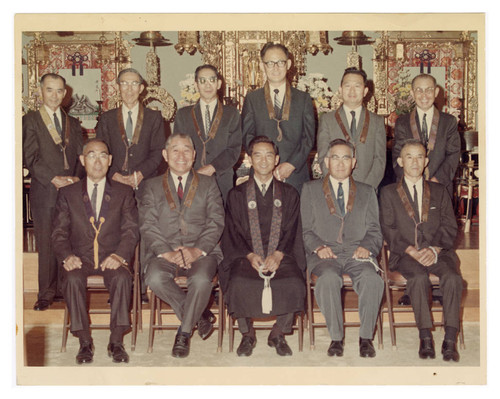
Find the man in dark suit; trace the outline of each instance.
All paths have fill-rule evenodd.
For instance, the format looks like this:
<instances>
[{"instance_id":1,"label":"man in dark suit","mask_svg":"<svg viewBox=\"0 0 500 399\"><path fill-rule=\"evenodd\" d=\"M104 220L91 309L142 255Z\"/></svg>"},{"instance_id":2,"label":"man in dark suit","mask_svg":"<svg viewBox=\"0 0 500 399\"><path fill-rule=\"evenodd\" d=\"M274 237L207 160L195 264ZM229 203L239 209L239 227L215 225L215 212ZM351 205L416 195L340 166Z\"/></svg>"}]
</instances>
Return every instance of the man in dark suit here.
<instances>
[{"instance_id":1,"label":"man in dark suit","mask_svg":"<svg viewBox=\"0 0 500 399\"><path fill-rule=\"evenodd\" d=\"M53 226L52 239L53 248L58 260L63 266L63 291L71 319L71 332L80 339L80 348L76 358L78 364L93 362L93 347L86 304L86 283L88 275L102 275L106 286L109 291L111 308L110 325L111 331L107 354L116 362L128 362L128 356L123 346L123 335L130 327L130 311L132 283L132 272L130 264L139 235L137 209L133 193L131 188L115 181L105 179L112 158L105 143L100 140L91 140L84 147L80 160L87 173L86 178L72 185L61 189L58 196Z\"/></svg>"},{"instance_id":2,"label":"man in dark suit","mask_svg":"<svg viewBox=\"0 0 500 399\"><path fill-rule=\"evenodd\" d=\"M288 50L285 46L269 42L260 50L261 60L260 66L267 78L264 87L247 94L242 111L242 121L243 141L246 151L250 142L255 136L262 135L267 136L278 145L281 162L274 171L274 176L281 181L285 181L295 187L300 194L303 183L310 179L310 175L307 160L315 139L315 120L313 106L310 95L292 87L287 80L286 75L292 64Z\"/></svg>"},{"instance_id":3,"label":"man in dark suit","mask_svg":"<svg viewBox=\"0 0 500 399\"><path fill-rule=\"evenodd\" d=\"M342 274L347 273L352 280L354 289L358 296L360 321L359 340L359 352L361 357L374 357L376 353L372 341L384 287L383 279L377 273L379 269L376 260L382 244L382 235L380 227L377 198L373 187L356 181L350 176L356 163L354 147L352 143L343 139L336 139L330 143L324 161L329 173L324 179L306 183L303 188L301 198L301 213L308 272L316 276L315 298L325 318L329 333L332 340L327 352L328 356L342 356L344 347L343 339L344 335L341 291L343 283Z\"/></svg>"},{"instance_id":4,"label":"man in dark suit","mask_svg":"<svg viewBox=\"0 0 500 399\"><path fill-rule=\"evenodd\" d=\"M109 170L110 177L114 180L130 186L136 190L142 188L141 181L157 175L157 170L162 160L161 154L165 141L164 123L160 112L149 109L139 102L139 97L145 88L142 76L135 69L129 68L119 72L117 80L123 105L117 108L107 111L100 116L96 131L96 137L106 142L113 157L113 163ZM140 190L138 197L140 201Z\"/></svg>"},{"instance_id":5,"label":"man in dark suit","mask_svg":"<svg viewBox=\"0 0 500 399\"><path fill-rule=\"evenodd\" d=\"M330 142L335 139L341 138L352 142L356 149L356 167L353 172L353 178L357 181L368 184L377 189L384 175L386 163L386 133L383 117L368 111L363 105L363 100L368 92L366 72L354 68L349 68L344 71L339 90L343 100L343 104L338 110L324 114L320 119L317 142L319 162L323 169L324 176L328 173L323 162Z\"/></svg>"},{"instance_id":6,"label":"man in dark suit","mask_svg":"<svg viewBox=\"0 0 500 399\"><path fill-rule=\"evenodd\" d=\"M165 174L149 180L145 184L143 197L139 205L140 229L146 251L145 262L145 281L157 296L172 307L181 323L176 336L172 351L172 357L185 357L189 354L191 333L197 324L199 336L205 339L213 329L212 322L203 315L209 301L212 288L212 280L216 273L218 264L222 259L222 253L218 244L223 230L224 222L224 210L221 196L214 177L199 174L192 169L195 158L194 146L190 136L181 134L172 134L167 141L163 156L169 167ZM179 276L187 277L187 294L176 284L175 279Z\"/></svg>"},{"instance_id":7,"label":"man in dark suit","mask_svg":"<svg viewBox=\"0 0 500 399\"><path fill-rule=\"evenodd\" d=\"M411 139L402 146L398 162L404 173L404 177L397 182L381 189L380 204L381 223L384 236L389 245L390 251L389 267L393 270L398 270L407 280L407 289L413 308L420 338L419 358L435 357L434 345L431 332L432 323L428 300L430 285L428 274L432 273L438 276L443 294L443 304L445 335L442 346L443 359L458 361L459 357L456 346L457 334L460 326L459 313L463 283L457 267L458 260L453 247L457 231L457 226L450 198L444 186L423 178L424 169L429 163L424 145L419 140Z\"/></svg>"},{"instance_id":8,"label":"man in dark suit","mask_svg":"<svg viewBox=\"0 0 500 399\"><path fill-rule=\"evenodd\" d=\"M50 239L52 222L57 195L59 189L78 181L82 171L78 166L78 156L81 152L82 146L82 129L78 120L69 116L60 106L66 94L66 87L64 78L56 74L49 73L42 77L40 83L40 94L43 104L38 111L30 112L23 117L23 160L31 175L30 198L38 257L38 282L39 288L38 299L34 306L34 310L46 310L55 299L62 298L59 283L59 268L51 246Z\"/></svg>"},{"instance_id":9,"label":"man in dark suit","mask_svg":"<svg viewBox=\"0 0 500 399\"><path fill-rule=\"evenodd\" d=\"M217 70L214 66L206 64L198 67L195 72L195 83L201 99L194 105L185 107L179 110L175 118L174 133L188 134L193 141L197 155L194 167L197 173L209 176L215 175L224 203L226 200L227 194L233 186L234 166L240 157L242 140L240 115L235 107L223 105L216 95L222 84Z\"/></svg>"}]
</instances>

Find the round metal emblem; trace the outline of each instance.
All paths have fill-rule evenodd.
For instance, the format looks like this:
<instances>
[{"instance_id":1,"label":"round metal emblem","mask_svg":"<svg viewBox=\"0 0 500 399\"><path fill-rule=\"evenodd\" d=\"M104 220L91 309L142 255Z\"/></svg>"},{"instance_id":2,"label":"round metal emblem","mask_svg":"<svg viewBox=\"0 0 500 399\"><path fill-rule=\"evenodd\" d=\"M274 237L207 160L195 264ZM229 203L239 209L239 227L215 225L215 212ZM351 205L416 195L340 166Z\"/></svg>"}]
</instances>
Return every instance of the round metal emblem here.
<instances>
[{"instance_id":1,"label":"round metal emblem","mask_svg":"<svg viewBox=\"0 0 500 399\"><path fill-rule=\"evenodd\" d=\"M249 209L255 209L257 206L256 201L250 201L248 204Z\"/></svg>"},{"instance_id":2,"label":"round metal emblem","mask_svg":"<svg viewBox=\"0 0 500 399\"><path fill-rule=\"evenodd\" d=\"M280 200L279 199L275 199L274 202L274 206L278 208L282 206L282 204Z\"/></svg>"}]
</instances>

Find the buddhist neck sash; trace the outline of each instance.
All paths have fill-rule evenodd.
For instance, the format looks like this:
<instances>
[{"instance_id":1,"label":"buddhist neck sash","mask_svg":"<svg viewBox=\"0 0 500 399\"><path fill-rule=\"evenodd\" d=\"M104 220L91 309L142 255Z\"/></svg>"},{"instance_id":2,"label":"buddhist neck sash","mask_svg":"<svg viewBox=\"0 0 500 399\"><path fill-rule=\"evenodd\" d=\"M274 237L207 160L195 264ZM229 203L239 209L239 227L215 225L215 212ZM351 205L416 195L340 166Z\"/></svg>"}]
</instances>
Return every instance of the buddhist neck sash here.
<instances>
[{"instance_id":1,"label":"buddhist neck sash","mask_svg":"<svg viewBox=\"0 0 500 399\"><path fill-rule=\"evenodd\" d=\"M360 138L360 143L365 143L367 137L369 125L370 118L369 111L365 108L363 109L365 110L364 121L363 126ZM346 141L351 141L351 138L341 118L340 112L340 108L338 108L335 113L335 117L337 122L341 129Z\"/></svg>"},{"instance_id":2,"label":"buddhist neck sash","mask_svg":"<svg viewBox=\"0 0 500 399\"><path fill-rule=\"evenodd\" d=\"M141 104L139 104L138 116L131 143L128 142L128 140L123 120L123 116L122 109L123 105L118 109L117 113L118 125L121 135L121 137L126 149L125 154L125 158L124 162L122 166L122 171L128 172L128 151L131 146L138 143L140 136L142 128L144 117L144 106Z\"/></svg>"},{"instance_id":3,"label":"buddhist neck sash","mask_svg":"<svg viewBox=\"0 0 500 399\"><path fill-rule=\"evenodd\" d=\"M418 223L414 210L406 193L403 187L403 183L404 177L399 180L397 184L396 190L399 196L408 215L413 221L415 225L414 234L414 243L415 248L420 249L418 243L418 226L423 223L427 222L429 213L430 205L430 190L429 183L425 180L423 180L422 210L422 215Z\"/></svg>"},{"instance_id":4,"label":"buddhist neck sash","mask_svg":"<svg viewBox=\"0 0 500 399\"><path fill-rule=\"evenodd\" d=\"M429 136L429 140L427 144L427 149L428 153L433 150L435 145L439 120L440 118L439 111L434 107L433 117L430 130ZM417 125L417 112L416 108L410 113L410 126L413 138L417 140L422 141L420 137L419 131Z\"/></svg>"},{"instance_id":5,"label":"buddhist neck sash","mask_svg":"<svg viewBox=\"0 0 500 399\"><path fill-rule=\"evenodd\" d=\"M218 98L217 103L217 111L214 118L209 131L207 135L207 139L205 140L202 133L197 120L195 113L195 109L199 104L199 100L196 105L192 107L191 112L192 119L197 133L203 146L201 160L201 166L206 166L206 145L209 141L214 139L216 135L222 118L223 112L223 107L222 103Z\"/></svg>"},{"instance_id":6,"label":"buddhist neck sash","mask_svg":"<svg viewBox=\"0 0 500 399\"><path fill-rule=\"evenodd\" d=\"M352 212L353 206L355 200L356 192L356 186L352 176L349 179L349 197L344 216L343 217L336 213L334 197L333 191L329 182L329 174L323 180L322 187L327 206L331 215L338 217L341 221L341 226L336 241L341 244L343 242L342 237L344 225L344 221L348 214Z\"/></svg>"},{"instance_id":7,"label":"buddhist neck sash","mask_svg":"<svg viewBox=\"0 0 500 399\"><path fill-rule=\"evenodd\" d=\"M286 83L286 89L284 98L283 111L281 119L277 119L274 108L274 104L271 98L269 81L266 81L264 88L264 95L269 116L270 120L274 120L277 122L278 136L276 140L277 142L281 142L283 135L280 123L289 119L291 102L291 87L288 81Z\"/></svg>"},{"instance_id":8,"label":"buddhist neck sash","mask_svg":"<svg viewBox=\"0 0 500 399\"><path fill-rule=\"evenodd\" d=\"M94 216L91 216L89 220L95 232L95 236L93 244L94 260L94 269L98 269L99 259L99 247L98 238L101 228L105 222L105 218L101 216L99 219L98 226L95 225L95 220Z\"/></svg>"},{"instance_id":9,"label":"buddhist neck sash","mask_svg":"<svg viewBox=\"0 0 500 399\"><path fill-rule=\"evenodd\" d=\"M186 209L191 207L194 197L196 193L199 181L199 177L197 173L193 170L191 172L193 175L189 189L187 194L180 205L180 210L177 209L172 191L169 184L168 179L170 174L170 170L168 168L163 177L163 181L162 182L166 197L167 202L171 210L178 213L179 217L180 225L180 229L181 235L188 235L188 230L187 225L184 219L184 213Z\"/></svg>"},{"instance_id":10,"label":"buddhist neck sash","mask_svg":"<svg viewBox=\"0 0 500 399\"><path fill-rule=\"evenodd\" d=\"M57 131L55 126L45 108L45 106L41 106L39 110L42 119L52 139L56 145L59 145L63 154L64 170L68 170L70 169L66 154L66 148L69 143L70 130L69 117L61 107L61 112L65 117L65 121L63 134L64 138L64 143L61 137Z\"/></svg>"},{"instance_id":11,"label":"buddhist neck sash","mask_svg":"<svg viewBox=\"0 0 500 399\"><path fill-rule=\"evenodd\" d=\"M248 214L253 251L255 253L265 260L266 255L264 252L259 220L259 214L256 199L255 181L251 176L247 183L246 198L248 206ZM267 250L267 256L273 254L276 250L278 246L281 232L282 214L282 197L281 186L277 181L273 179L273 209L271 223L271 229L269 239L269 244Z\"/></svg>"}]
</instances>

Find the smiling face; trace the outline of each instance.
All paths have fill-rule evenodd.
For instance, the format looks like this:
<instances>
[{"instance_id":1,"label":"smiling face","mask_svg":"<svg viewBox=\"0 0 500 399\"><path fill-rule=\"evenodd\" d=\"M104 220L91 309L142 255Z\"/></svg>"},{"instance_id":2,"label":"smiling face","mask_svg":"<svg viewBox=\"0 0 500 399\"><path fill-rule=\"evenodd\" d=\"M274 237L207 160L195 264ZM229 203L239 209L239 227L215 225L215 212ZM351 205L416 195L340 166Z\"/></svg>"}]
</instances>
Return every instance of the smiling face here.
<instances>
[{"instance_id":1,"label":"smiling face","mask_svg":"<svg viewBox=\"0 0 500 399\"><path fill-rule=\"evenodd\" d=\"M211 68L205 68L198 71L198 74L196 82L196 86L197 90L200 94L200 98L207 103L212 102L217 96L217 91L221 88L222 81L218 79L216 74Z\"/></svg>"},{"instance_id":2,"label":"smiling face","mask_svg":"<svg viewBox=\"0 0 500 399\"><path fill-rule=\"evenodd\" d=\"M255 176L261 181L265 182L271 178L274 169L279 162L279 156L275 152L272 144L263 142L261 143L256 143L253 147L252 153L250 156L250 163L253 167Z\"/></svg>"},{"instance_id":3,"label":"smiling face","mask_svg":"<svg viewBox=\"0 0 500 399\"><path fill-rule=\"evenodd\" d=\"M348 73L343 78L341 86L339 90L343 100L344 104L351 109L355 109L362 105L363 98L365 97L368 91L368 87L365 86L364 81L362 76L358 74Z\"/></svg>"},{"instance_id":4,"label":"smiling face","mask_svg":"<svg viewBox=\"0 0 500 399\"><path fill-rule=\"evenodd\" d=\"M282 49L278 48L269 48L266 52L261 62L261 67L266 75L267 79L272 87L278 87L283 84L286 80L286 75L291 66L291 60L287 59L286 55ZM285 64L281 67L276 64L269 66L265 64L271 61L275 63L282 60Z\"/></svg>"},{"instance_id":5,"label":"smiling face","mask_svg":"<svg viewBox=\"0 0 500 399\"><path fill-rule=\"evenodd\" d=\"M439 88L435 86L433 80L428 77L418 77L414 82L412 88L410 92L417 106L423 111L428 111L432 107L437 96L439 92Z\"/></svg>"},{"instance_id":6,"label":"smiling face","mask_svg":"<svg viewBox=\"0 0 500 399\"><path fill-rule=\"evenodd\" d=\"M112 161L112 157L109 153L105 144L99 141L89 143L85 146L83 154L79 158L86 171L88 178L94 182L98 182L105 177Z\"/></svg>"},{"instance_id":7,"label":"smiling face","mask_svg":"<svg viewBox=\"0 0 500 399\"><path fill-rule=\"evenodd\" d=\"M144 85L140 83L140 77L136 73L132 72L127 72L120 75L119 87L121 98L123 102L127 107L127 108L132 109L138 102L140 95L144 89Z\"/></svg>"},{"instance_id":8,"label":"smiling face","mask_svg":"<svg viewBox=\"0 0 500 399\"><path fill-rule=\"evenodd\" d=\"M43 103L50 109L55 112L61 104L66 94L65 86L63 80L58 78L46 77L41 85L40 92Z\"/></svg>"},{"instance_id":9,"label":"smiling face","mask_svg":"<svg viewBox=\"0 0 500 399\"><path fill-rule=\"evenodd\" d=\"M174 137L169 144L167 149L164 149L162 153L164 158L168 165L171 171L177 175L183 175L190 171L195 160L195 151L191 142L188 138L180 137Z\"/></svg>"},{"instance_id":10,"label":"smiling face","mask_svg":"<svg viewBox=\"0 0 500 399\"><path fill-rule=\"evenodd\" d=\"M351 149L349 146L343 144L334 145L329 151L327 157L325 157L324 161L330 175L335 179L339 181L343 181L350 176L356 164L356 159L353 157Z\"/></svg>"},{"instance_id":11,"label":"smiling face","mask_svg":"<svg viewBox=\"0 0 500 399\"><path fill-rule=\"evenodd\" d=\"M426 151L423 145L415 144L416 145L407 145L403 147L399 157L397 159L398 165L403 169L405 177L413 182L417 182L420 178L422 176L423 172L429 161L426 155Z\"/></svg>"}]
</instances>

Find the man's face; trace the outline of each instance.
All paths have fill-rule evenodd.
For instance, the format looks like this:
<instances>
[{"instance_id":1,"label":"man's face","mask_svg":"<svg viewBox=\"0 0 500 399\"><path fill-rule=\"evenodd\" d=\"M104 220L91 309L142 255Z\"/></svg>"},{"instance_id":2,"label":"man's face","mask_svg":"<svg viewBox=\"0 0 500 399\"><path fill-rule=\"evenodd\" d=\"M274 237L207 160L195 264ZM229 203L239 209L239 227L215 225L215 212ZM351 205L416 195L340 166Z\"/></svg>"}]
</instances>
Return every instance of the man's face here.
<instances>
[{"instance_id":1,"label":"man's face","mask_svg":"<svg viewBox=\"0 0 500 399\"><path fill-rule=\"evenodd\" d=\"M41 97L44 104L52 110L56 111L61 104L66 94L66 90L62 79L56 78L46 77L41 86Z\"/></svg>"},{"instance_id":2,"label":"man's face","mask_svg":"<svg viewBox=\"0 0 500 399\"><path fill-rule=\"evenodd\" d=\"M85 146L84 154L79 156L80 160L86 171L87 177L94 182L98 182L105 177L112 161L112 156L108 152L106 145L100 142L92 142Z\"/></svg>"},{"instance_id":3,"label":"man's face","mask_svg":"<svg viewBox=\"0 0 500 399\"><path fill-rule=\"evenodd\" d=\"M423 172L429 161L429 159L427 158L425 149L420 145L408 145L403 148L400 155L397 160L398 164L403 170L406 177L414 180L418 180L422 176Z\"/></svg>"},{"instance_id":4,"label":"man's face","mask_svg":"<svg viewBox=\"0 0 500 399\"><path fill-rule=\"evenodd\" d=\"M434 86L433 79L426 77L416 79L410 92L417 105L421 110L426 111L430 109L433 105L436 98L439 92L439 88Z\"/></svg>"},{"instance_id":5,"label":"man's face","mask_svg":"<svg viewBox=\"0 0 500 399\"><path fill-rule=\"evenodd\" d=\"M252 154L250 157L250 162L254 170L255 175L262 180L269 178L273 171L275 167L279 162L279 156L275 154L272 144L268 143L256 143L253 148Z\"/></svg>"},{"instance_id":6,"label":"man's face","mask_svg":"<svg viewBox=\"0 0 500 399\"><path fill-rule=\"evenodd\" d=\"M325 164L329 171L329 174L335 179L341 181L349 177L354 169L356 163L356 159L352 157L351 148L346 145L340 144L341 145L336 145L330 149L328 155L324 160Z\"/></svg>"},{"instance_id":7,"label":"man's face","mask_svg":"<svg viewBox=\"0 0 500 399\"><path fill-rule=\"evenodd\" d=\"M125 72L120 78L119 87L121 98L124 104L130 109L134 107L137 103L140 95L144 89L144 85L140 83L140 77L136 73L132 72Z\"/></svg>"},{"instance_id":8,"label":"man's face","mask_svg":"<svg viewBox=\"0 0 500 399\"><path fill-rule=\"evenodd\" d=\"M171 142L167 149L164 149L162 153L165 160L168 164L171 171L178 175L182 175L190 171L195 160L195 151L189 139L179 137L175 137Z\"/></svg>"},{"instance_id":9,"label":"man's face","mask_svg":"<svg viewBox=\"0 0 500 399\"><path fill-rule=\"evenodd\" d=\"M282 85L286 80L286 76L287 72L291 66L291 60L286 58L285 53L281 49L277 48L272 48L267 50L263 59L261 63L261 68L263 69L270 84L276 87ZM271 62L269 61L276 62L281 61L285 64L281 67L275 64L269 66L265 63Z\"/></svg>"},{"instance_id":10,"label":"man's face","mask_svg":"<svg viewBox=\"0 0 500 399\"><path fill-rule=\"evenodd\" d=\"M217 91L221 88L222 81L218 79L216 74L213 70L208 68L204 68L199 71L196 83L197 90L200 94L201 99L207 103L212 102L217 96Z\"/></svg>"},{"instance_id":11,"label":"man's face","mask_svg":"<svg viewBox=\"0 0 500 399\"><path fill-rule=\"evenodd\" d=\"M365 97L368 91L368 87L365 86L364 81L362 76L358 74L353 74L351 73L344 76L340 89L340 93L342 97L344 104L351 109L355 109L362 105L363 98Z\"/></svg>"}]
</instances>

